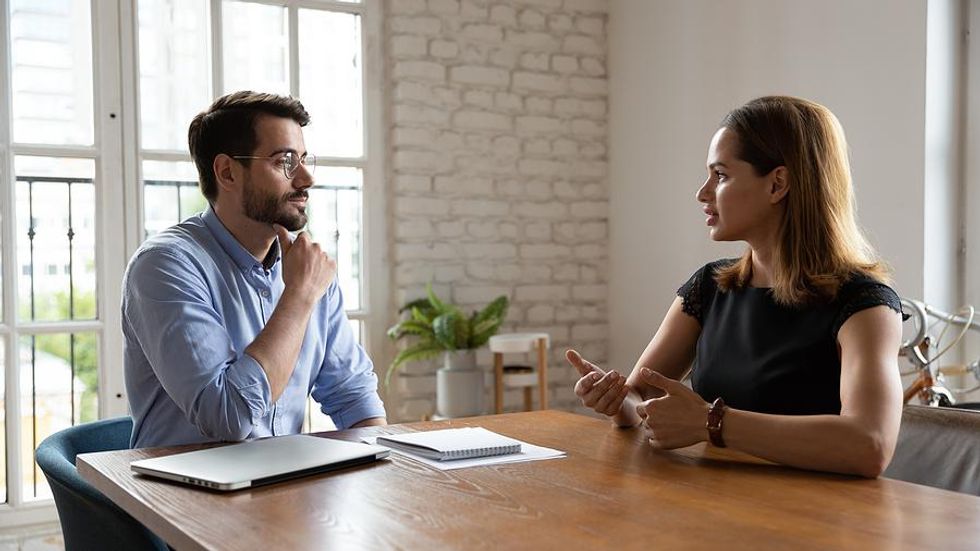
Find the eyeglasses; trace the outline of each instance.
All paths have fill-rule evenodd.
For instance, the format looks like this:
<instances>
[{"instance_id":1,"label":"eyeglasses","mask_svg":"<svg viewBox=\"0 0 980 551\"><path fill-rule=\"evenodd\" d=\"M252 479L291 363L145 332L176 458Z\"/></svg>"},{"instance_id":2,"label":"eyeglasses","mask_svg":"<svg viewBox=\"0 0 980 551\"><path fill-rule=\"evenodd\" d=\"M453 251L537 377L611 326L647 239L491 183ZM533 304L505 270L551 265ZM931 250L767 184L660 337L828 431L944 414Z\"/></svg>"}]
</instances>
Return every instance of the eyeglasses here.
<instances>
[{"instance_id":1,"label":"eyeglasses","mask_svg":"<svg viewBox=\"0 0 980 551\"><path fill-rule=\"evenodd\" d=\"M281 167L286 178L292 180L298 168L301 164L306 166L307 171L312 175L315 170L316 155L310 154L299 157L295 152L287 152L281 155L274 155L266 157L260 156L248 156L242 155L232 156L233 159L261 159L273 161L276 165Z\"/></svg>"}]
</instances>

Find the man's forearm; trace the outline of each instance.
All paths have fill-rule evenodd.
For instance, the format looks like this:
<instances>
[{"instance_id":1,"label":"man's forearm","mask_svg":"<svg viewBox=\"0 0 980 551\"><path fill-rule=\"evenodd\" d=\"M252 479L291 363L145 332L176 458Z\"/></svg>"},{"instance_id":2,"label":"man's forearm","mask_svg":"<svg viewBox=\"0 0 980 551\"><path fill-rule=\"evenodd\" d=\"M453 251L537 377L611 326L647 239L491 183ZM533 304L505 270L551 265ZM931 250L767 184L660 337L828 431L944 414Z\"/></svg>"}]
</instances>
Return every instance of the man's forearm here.
<instances>
[{"instance_id":1,"label":"man's forearm","mask_svg":"<svg viewBox=\"0 0 980 551\"><path fill-rule=\"evenodd\" d=\"M383 426L387 425L386 418L382 417L374 417L362 420L352 425L351 428L356 428L372 426Z\"/></svg>"},{"instance_id":2,"label":"man's forearm","mask_svg":"<svg viewBox=\"0 0 980 551\"><path fill-rule=\"evenodd\" d=\"M269 381L272 400L277 400L284 390L293 371L303 343L312 310L316 302L297 292L293 292L287 287L268 322L265 327L244 351L251 356L261 365Z\"/></svg>"}]
</instances>

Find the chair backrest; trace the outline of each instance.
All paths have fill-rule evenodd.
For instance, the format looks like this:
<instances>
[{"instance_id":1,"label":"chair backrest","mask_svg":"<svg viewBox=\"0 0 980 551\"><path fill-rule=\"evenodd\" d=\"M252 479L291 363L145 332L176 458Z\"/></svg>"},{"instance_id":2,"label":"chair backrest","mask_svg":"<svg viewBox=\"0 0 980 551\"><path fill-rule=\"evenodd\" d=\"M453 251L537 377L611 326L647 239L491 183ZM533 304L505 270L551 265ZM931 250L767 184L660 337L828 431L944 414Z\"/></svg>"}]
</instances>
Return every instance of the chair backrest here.
<instances>
[{"instance_id":1,"label":"chair backrest","mask_svg":"<svg viewBox=\"0 0 980 551\"><path fill-rule=\"evenodd\" d=\"M980 495L980 412L960 409L907 405L903 411L901 427L894 457L883 476L887 477L974 495Z\"/></svg>"},{"instance_id":2,"label":"chair backrest","mask_svg":"<svg viewBox=\"0 0 980 551\"><path fill-rule=\"evenodd\" d=\"M132 429L132 420L128 416L78 425L53 434L41 442L35 453L36 461L48 480L58 511L67 550L114 549L167 550L166 544L140 523L112 502L80 476L75 465L76 454L129 448L129 441Z\"/></svg>"}]
</instances>

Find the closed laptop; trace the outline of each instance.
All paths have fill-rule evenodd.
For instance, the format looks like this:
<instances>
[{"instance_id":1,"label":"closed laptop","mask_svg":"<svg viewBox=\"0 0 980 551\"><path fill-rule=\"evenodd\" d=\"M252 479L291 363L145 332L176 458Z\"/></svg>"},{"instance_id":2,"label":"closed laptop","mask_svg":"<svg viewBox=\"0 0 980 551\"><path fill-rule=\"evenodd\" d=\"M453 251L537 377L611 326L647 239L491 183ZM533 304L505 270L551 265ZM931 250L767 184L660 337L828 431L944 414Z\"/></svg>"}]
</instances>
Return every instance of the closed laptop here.
<instances>
[{"instance_id":1,"label":"closed laptop","mask_svg":"<svg viewBox=\"0 0 980 551\"><path fill-rule=\"evenodd\" d=\"M138 473L216 490L235 490L348 467L378 460L388 456L389 450L385 447L306 435L291 435L250 441L224 446L131 462L131 469Z\"/></svg>"}]
</instances>

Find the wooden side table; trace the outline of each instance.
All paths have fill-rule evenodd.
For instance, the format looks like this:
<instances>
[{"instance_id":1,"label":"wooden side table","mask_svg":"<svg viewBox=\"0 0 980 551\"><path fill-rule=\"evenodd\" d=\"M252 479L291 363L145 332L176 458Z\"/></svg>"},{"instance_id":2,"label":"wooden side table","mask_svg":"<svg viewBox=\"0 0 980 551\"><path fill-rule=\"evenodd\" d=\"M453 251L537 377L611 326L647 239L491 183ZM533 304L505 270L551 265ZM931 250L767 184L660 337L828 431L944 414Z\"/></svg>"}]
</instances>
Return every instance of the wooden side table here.
<instances>
[{"instance_id":1,"label":"wooden side table","mask_svg":"<svg viewBox=\"0 0 980 551\"><path fill-rule=\"evenodd\" d=\"M496 335L490 338L488 345L494 359L495 393L495 413L502 413L504 388L524 388L524 403L525 411L530 411L532 407L532 390L534 386L538 386L539 402L539 408L543 410L548 408L547 367L547 355L551 337L546 333L513 333ZM537 351L537 361L536 372L524 373L505 373L504 366L504 354L527 353Z\"/></svg>"}]
</instances>

